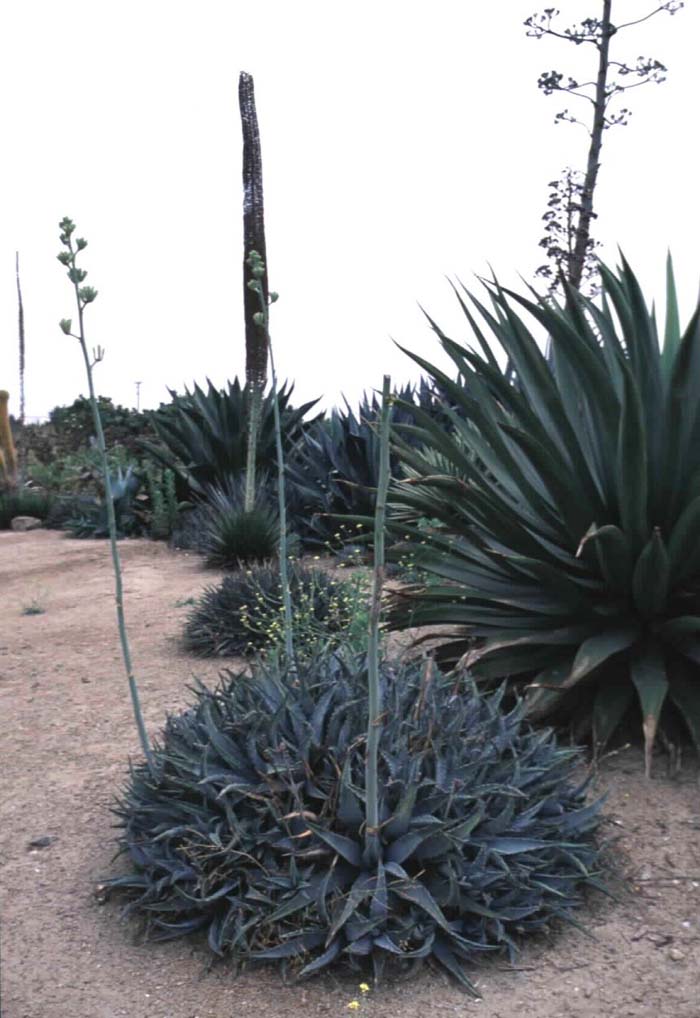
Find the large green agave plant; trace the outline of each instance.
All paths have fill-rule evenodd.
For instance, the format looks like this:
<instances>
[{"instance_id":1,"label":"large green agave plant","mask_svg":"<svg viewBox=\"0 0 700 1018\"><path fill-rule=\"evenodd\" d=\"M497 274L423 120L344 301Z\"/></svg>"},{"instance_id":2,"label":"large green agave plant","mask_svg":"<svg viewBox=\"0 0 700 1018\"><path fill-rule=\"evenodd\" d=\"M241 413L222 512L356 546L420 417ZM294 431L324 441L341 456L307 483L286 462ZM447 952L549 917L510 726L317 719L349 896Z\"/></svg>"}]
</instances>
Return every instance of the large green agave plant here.
<instances>
[{"instance_id":1,"label":"large green agave plant","mask_svg":"<svg viewBox=\"0 0 700 1018\"><path fill-rule=\"evenodd\" d=\"M367 656L349 664L325 654L299 670L256 667L252 676L228 674L216 691L201 686L191 709L168 720L161 745L155 748L156 780L143 765L133 769L117 809L128 871L108 882L107 889L127 896L129 911L144 918L150 936L167 939L198 931L206 935L211 951L238 961L275 960L300 975L311 974L339 960L357 966L371 962L377 977L389 959L411 965L430 958L471 988L464 965L490 951L514 952L521 936L569 918L587 886L596 885L599 862L595 837L600 803L586 804L576 749L558 747L551 733L534 731L523 723L520 704L508 713L500 710L500 695L480 696L471 683L443 676L420 660L400 667L384 661L379 672L384 710L378 753L379 821L371 852L366 834Z\"/></svg>"},{"instance_id":2,"label":"large green agave plant","mask_svg":"<svg viewBox=\"0 0 700 1018\"><path fill-rule=\"evenodd\" d=\"M401 444L404 467L412 476L394 486L394 500L401 508L401 529L426 543L418 547L419 564L437 580L394 597L389 623L397 628L439 624L451 627L442 657L467 663L476 679L488 683L508 679L529 689L528 702L532 715L567 714L591 721L596 745L604 745L623 720L641 712L648 774L658 724L679 715L700 747L700 311L681 332L672 265L668 258L665 330L662 338L633 271L624 259L616 273L601 265L602 296L596 304L568 290L566 307L524 297L488 282L491 308L467 295L493 334L490 340L467 303L460 299L480 350L459 346L432 324L460 374L459 385L419 356L410 355L443 388L458 409L450 435L417 410L418 424L408 429L424 448ZM525 309L549 337L551 351L548 359L515 306ZM507 355L516 377L509 380L495 357L498 344ZM410 529L419 518L431 520L430 528Z\"/></svg>"},{"instance_id":3,"label":"large green agave plant","mask_svg":"<svg viewBox=\"0 0 700 1018\"><path fill-rule=\"evenodd\" d=\"M209 379L206 390L195 384L191 392L181 395L171 392L173 402L151 413L151 422L161 444L142 442L143 446L162 464L173 471L195 496L205 497L208 488L216 484L221 485L243 474L247 460L248 389L236 379L224 389L217 389ZM284 446L289 449L298 441L311 422L304 419L319 400L310 401L295 409L290 402L294 386L283 385L276 397L280 411ZM262 402L258 439L258 464L260 469L270 470L275 462L273 395L268 391Z\"/></svg>"}]
</instances>

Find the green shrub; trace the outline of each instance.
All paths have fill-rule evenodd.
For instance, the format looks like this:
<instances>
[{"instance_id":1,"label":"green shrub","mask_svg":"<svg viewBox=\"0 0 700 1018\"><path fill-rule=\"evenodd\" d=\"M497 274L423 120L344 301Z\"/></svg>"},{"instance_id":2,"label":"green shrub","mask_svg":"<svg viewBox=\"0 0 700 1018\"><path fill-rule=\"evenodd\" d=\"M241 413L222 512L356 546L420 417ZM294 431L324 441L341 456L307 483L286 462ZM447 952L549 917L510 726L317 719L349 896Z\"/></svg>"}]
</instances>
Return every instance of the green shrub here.
<instances>
[{"instance_id":1,"label":"green shrub","mask_svg":"<svg viewBox=\"0 0 700 1018\"><path fill-rule=\"evenodd\" d=\"M0 494L0 530L9 529L13 518L22 515L35 517L42 520L46 519L50 512L52 503L52 497L46 493L24 488L17 488Z\"/></svg>"},{"instance_id":2,"label":"green shrub","mask_svg":"<svg viewBox=\"0 0 700 1018\"><path fill-rule=\"evenodd\" d=\"M230 656L260 651L269 656L280 652L283 646L283 604L278 566L266 564L226 576L221 583L205 590L185 623L184 643L187 649L202 656ZM344 647L358 650L366 644L367 622L367 595L364 582L356 580L342 581L333 578L325 571L290 562L288 575L292 601L294 646L298 659L307 659L321 647L336 647L342 637Z\"/></svg>"},{"instance_id":3,"label":"green shrub","mask_svg":"<svg viewBox=\"0 0 700 1018\"><path fill-rule=\"evenodd\" d=\"M623 719L642 716L648 772L656 729L664 714L679 714L700 746L700 313L697 309L683 335L680 331L672 271L669 263L666 326L662 343L631 268L625 261L617 274L602 266L603 299L600 307L569 290L566 308L526 299L490 283L493 313L471 298L495 336L490 342L467 311L482 353L472 351L439 334L464 383L457 384L419 357L413 359L444 385L460 412L450 436L423 419L419 431L424 451L402 448L409 481L395 486L393 499L402 509L402 531L420 516L433 520L417 562L441 582L417 587L394 598L392 626L448 624L454 634L442 649L443 659L464 661L480 682L497 683L507 678L519 688L528 687L531 714L592 722L596 745L604 745ZM551 358L547 359L515 308L519 303L550 336ZM499 342L517 373L513 385L499 367L492 346Z\"/></svg>"},{"instance_id":4,"label":"green shrub","mask_svg":"<svg viewBox=\"0 0 700 1018\"><path fill-rule=\"evenodd\" d=\"M594 839L599 804L585 805L585 788L576 777L577 751L557 747L551 733L533 732L523 724L521 707L503 715L498 696L484 697L453 676L447 680L419 661L401 668L381 665L384 711L379 757L380 824L378 858L365 855L365 741L367 730L367 670L364 656L351 667L326 654L292 675L268 666L250 676L230 674L214 693L201 686L191 709L169 719L156 754L157 780L142 766L132 770L117 810L129 872L109 881L107 889L128 896L127 911L142 916L152 938L171 938L201 930L214 954L229 954L235 961L274 960L304 976L339 960L356 967L371 962L378 977L387 961L433 960L470 987L463 965L491 950L514 953L521 936L568 918L596 877L599 854Z\"/></svg>"}]
</instances>

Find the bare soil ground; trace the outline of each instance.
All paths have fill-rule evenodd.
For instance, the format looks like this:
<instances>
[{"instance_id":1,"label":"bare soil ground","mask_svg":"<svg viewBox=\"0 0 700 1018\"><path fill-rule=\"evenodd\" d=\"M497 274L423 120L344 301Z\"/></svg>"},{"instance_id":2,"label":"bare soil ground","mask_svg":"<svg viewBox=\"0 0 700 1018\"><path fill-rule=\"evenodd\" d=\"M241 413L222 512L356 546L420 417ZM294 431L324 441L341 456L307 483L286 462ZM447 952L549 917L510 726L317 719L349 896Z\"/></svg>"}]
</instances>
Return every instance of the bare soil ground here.
<instances>
[{"instance_id":1,"label":"bare soil ground","mask_svg":"<svg viewBox=\"0 0 700 1018\"><path fill-rule=\"evenodd\" d=\"M100 905L93 891L102 878L115 872L113 818L108 809L124 778L129 755L139 755L117 638L108 543L71 540L50 531L24 534L0 533L0 716L1 762L0 863L2 875L2 1018L223 1018L345 1015L356 988L352 979L328 976L300 985L282 985L274 968L257 969L235 979L224 964L206 972L207 955L200 942L141 944L115 904ZM668 778L663 758L657 761L653 781L644 782L640 752L633 748L602 763L595 790L608 793L606 832L619 834L616 857L626 879L621 901L593 900L579 917L593 937L572 928L525 945L514 970L502 959L473 971L484 1000L475 1002L438 973L426 971L409 982L388 984L370 994L364 1013L375 1018L419 1018L475 1014L490 1018L593 1018L599 1016L700 1017L700 796L696 760L688 760L678 778ZM166 714L188 703L187 685L194 673L213 683L222 663L193 661L177 646L187 600L216 578L193 556L142 540L122 543L128 620L148 728L157 734ZM31 841L51 837L48 847L31 848ZM34 601L44 614L22 614Z\"/></svg>"}]
</instances>

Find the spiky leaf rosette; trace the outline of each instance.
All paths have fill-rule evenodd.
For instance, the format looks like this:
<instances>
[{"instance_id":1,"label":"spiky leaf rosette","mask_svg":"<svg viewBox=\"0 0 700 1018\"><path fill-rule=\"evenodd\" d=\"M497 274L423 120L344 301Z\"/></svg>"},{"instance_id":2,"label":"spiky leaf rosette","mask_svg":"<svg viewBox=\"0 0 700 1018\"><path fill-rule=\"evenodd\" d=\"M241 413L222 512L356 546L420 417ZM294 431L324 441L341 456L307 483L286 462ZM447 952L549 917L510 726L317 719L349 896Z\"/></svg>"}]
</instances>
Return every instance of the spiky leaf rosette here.
<instances>
[{"instance_id":1,"label":"spiky leaf rosette","mask_svg":"<svg viewBox=\"0 0 700 1018\"><path fill-rule=\"evenodd\" d=\"M158 444L146 442L141 443L155 459L175 472L185 486L182 496L188 492L203 497L210 486L225 484L229 478L241 475L245 471L249 391L236 379L225 389L219 390L209 380L206 390L195 384L191 392L180 395L171 391L172 402L151 413L150 419L159 440ZM290 405L293 388L285 385L276 393L282 421L283 441L286 451L298 442L309 422L303 419L318 401L310 401L297 408ZM274 418L272 395L269 391L262 402L258 436L258 463L261 469L270 471L275 465Z\"/></svg>"},{"instance_id":2,"label":"spiky leaf rosette","mask_svg":"<svg viewBox=\"0 0 700 1018\"><path fill-rule=\"evenodd\" d=\"M245 509L244 491L241 479L232 479L227 483L207 489L207 503L200 515L202 529L199 544L205 555L206 564L212 568L235 569L242 563L258 562L273 558L279 543L279 520L271 499L269 489L262 478L255 495L255 500L252 509Z\"/></svg>"},{"instance_id":3,"label":"spiky leaf rosette","mask_svg":"<svg viewBox=\"0 0 700 1018\"><path fill-rule=\"evenodd\" d=\"M282 596L279 569L276 565L264 564L226 576L220 584L206 588L186 620L184 635L185 648L201 656L235 656L265 649L273 649L282 642ZM303 655L320 642L333 646L353 623L352 614L359 591L350 583L335 579L327 571L307 567L298 562L289 563L288 574L292 604L296 652Z\"/></svg>"},{"instance_id":4,"label":"spiky leaf rosette","mask_svg":"<svg viewBox=\"0 0 700 1018\"><path fill-rule=\"evenodd\" d=\"M662 709L679 711L700 746L700 323L697 309L684 333L680 329L672 268L669 261L665 336L662 341L633 271L625 260L617 274L601 266L603 296L599 306L567 289L567 307L533 301L489 283L491 310L470 297L494 336L489 340L464 302L463 306L481 352L457 345L433 325L460 374L460 385L418 356L410 355L443 387L459 410L447 435L424 414L410 435L422 439L424 453L403 445L403 461L411 480L395 486L394 500L403 507L401 527L416 537L410 521L430 519L418 563L438 580L396 598L389 623L396 627L442 624L453 628L442 654L449 660L465 659L479 681L531 683L530 709L537 714L592 718L596 742L603 745L636 702L642 710L648 770L655 733ZM551 339L550 362L514 306L519 303ZM513 384L502 371L493 352L499 343L517 373Z\"/></svg>"},{"instance_id":5,"label":"spiky leaf rosette","mask_svg":"<svg viewBox=\"0 0 700 1018\"><path fill-rule=\"evenodd\" d=\"M215 954L229 953L236 961L277 959L305 976L339 959L354 964L371 961L378 976L387 960L433 959L469 987L463 964L496 949L514 953L519 936L567 918L588 884L595 883L598 853L594 839L599 803L585 804L585 785L576 780L577 751L558 748L550 732L534 732L523 724L521 706L503 714L499 694L483 697L468 683L442 677L430 664L381 665L382 698L385 709L379 752L380 824L379 861L372 862L364 853L364 795L367 676L365 659L351 668L327 654L294 675L257 668L252 677L230 674L215 692L199 687L193 708L168 720L161 746L155 750L159 777L154 783L143 766L133 770L116 812L123 828L121 846L130 863L129 873L109 881L108 888L128 895L127 911L141 915L152 937L167 938L202 930Z\"/></svg>"},{"instance_id":6,"label":"spiky leaf rosette","mask_svg":"<svg viewBox=\"0 0 700 1018\"><path fill-rule=\"evenodd\" d=\"M344 408L334 409L326 419L315 422L305 432L290 458L288 469L291 509L295 518L295 525L303 541L310 547L321 545L337 548L359 537L358 533L339 522L338 517L373 517L379 465L379 442L376 427L380 413L380 404L375 394L370 399L365 393L356 414L346 400ZM413 408L418 407L444 427L449 427L449 420L438 393L422 380L418 386L406 385L395 392L394 422L415 423ZM396 476L400 470L398 458L393 457L392 472ZM361 530L371 531L371 522Z\"/></svg>"}]
</instances>

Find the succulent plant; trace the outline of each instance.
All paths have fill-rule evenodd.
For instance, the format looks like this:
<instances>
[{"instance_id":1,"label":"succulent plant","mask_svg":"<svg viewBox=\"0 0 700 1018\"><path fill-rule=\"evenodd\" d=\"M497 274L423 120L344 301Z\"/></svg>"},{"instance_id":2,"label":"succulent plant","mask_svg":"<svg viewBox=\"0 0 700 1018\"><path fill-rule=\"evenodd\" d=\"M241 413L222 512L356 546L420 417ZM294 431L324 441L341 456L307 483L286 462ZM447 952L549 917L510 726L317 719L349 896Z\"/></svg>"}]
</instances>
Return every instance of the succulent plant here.
<instances>
[{"instance_id":1,"label":"succulent plant","mask_svg":"<svg viewBox=\"0 0 700 1018\"><path fill-rule=\"evenodd\" d=\"M617 274L601 265L602 301L595 304L568 288L566 306L526 298L489 283L492 309L470 298L494 336L490 341L466 304L462 304L481 352L458 345L435 327L464 384L457 384L417 355L412 357L446 389L458 410L449 436L418 411L419 425L408 430L422 448L401 448L407 479L393 487L400 528L416 539L416 520L429 519L417 563L438 581L413 588L396 597L388 622L395 627L445 625L450 631L440 652L444 660L464 660L480 683L493 684L508 678L517 688L527 687L529 710L535 716L590 721L597 746L603 746L623 720L642 718L648 773L657 726L666 714L681 717L698 747L700 740L700 308L681 332L672 269L669 259L665 334L662 339L631 267L624 260ZM550 338L551 358L546 357L515 306L523 307ZM517 372L514 384L502 371L494 353L499 343Z\"/></svg>"},{"instance_id":2,"label":"succulent plant","mask_svg":"<svg viewBox=\"0 0 700 1018\"><path fill-rule=\"evenodd\" d=\"M245 510L243 477L226 484L209 488L206 493L206 501L198 515L201 525L200 547L205 555L206 564L212 568L235 569L242 564L267 560L274 556L279 542L279 519L274 505L269 487L261 477L259 481L252 510Z\"/></svg>"},{"instance_id":3,"label":"succulent plant","mask_svg":"<svg viewBox=\"0 0 700 1018\"><path fill-rule=\"evenodd\" d=\"M119 466L115 474L110 475L110 487L118 537L132 537L141 535L146 527L144 515L137 503L136 498L142 486L142 478L131 464L124 472ZM107 503L104 497L100 500L71 499L66 504L75 508L78 514L67 517L62 524L62 528L69 531L74 538L109 538L109 524Z\"/></svg>"},{"instance_id":4,"label":"succulent plant","mask_svg":"<svg viewBox=\"0 0 700 1018\"><path fill-rule=\"evenodd\" d=\"M151 422L161 444L143 442L144 447L165 466L175 471L193 494L203 497L210 486L223 485L242 475L246 464L248 390L236 379L224 390L219 390L209 381L206 391L197 385L183 395L172 393L172 403L152 413ZM287 449L297 442L309 423L303 419L318 401L311 401L297 408L289 405L293 389L283 386L277 396L281 417L283 441ZM268 393L263 399L260 411L257 460L259 470L271 470L275 462L274 428L272 395Z\"/></svg>"},{"instance_id":5,"label":"succulent plant","mask_svg":"<svg viewBox=\"0 0 700 1018\"><path fill-rule=\"evenodd\" d=\"M288 468L290 506L297 530L306 545L339 546L347 537L339 526L338 516L371 518L374 512L379 463L379 443L376 427L381 407L375 394L371 399L365 394L356 414L347 402L344 409L334 409L329 417L316 422L307 430L295 449ZM397 402L393 416L395 424L416 423L412 407L418 407L445 425L449 418L434 389L423 380L417 388L408 384L393 395ZM399 460L394 456L392 471L395 475L400 473ZM358 535L354 532L349 538L354 541Z\"/></svg>"},{"instance_id":6,"label":"succulent plant","mask_svg":"<svg viewBox=\"0 0 700 1018\"><path fill-rule=\"evenodd\" d=\"M141 765L133 769L116 808L128 872L109 880L104 889L127 897L126 911L142 916L151 937L170 938L201 931L215 955L229 954L236 962L274 960L304 976L341 961L357 966L371 962L378 977L388 960L410 963L430 958L471 988L465 964L489 951L515 952L521 936L570 918L588 886L596 885L599 851L594 840L600 803L586 804L577 750L558 747L549 731L534 732L523 722L521 705L503 714L499 694L483 697L465 678L441 676L430 663L381 664L380 677L385 714L379 746L379 826L376 855L366 850L364 795L367 722L367 664L364 655L351 666L326 653L293 673L257 664L252 676L229 674L213 692L200 685L191 709L169 719L156 753L157 779Z\"/></svg>"},{"instance_id":7,"label":"succulent plant","mask_svg":"<svg viewBox=\"0 0 700 1018\"><path fill-rule=\"evenodd\" d=\"M227 575L220 584L206 588L186 620L183 643L187 649L201 656L234 656L263 650L272 651L282 643L282 598L279 568L270 564L262 564ZM362 594L356 583L334 579L327 571L308 567L297 561L289 565L288 574L293 613L294 643L297 656L306 657L311 649L322 644L335 646L342 635L345 642L357 626L357 611Z\"/></svg>"}]
</instances>

